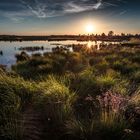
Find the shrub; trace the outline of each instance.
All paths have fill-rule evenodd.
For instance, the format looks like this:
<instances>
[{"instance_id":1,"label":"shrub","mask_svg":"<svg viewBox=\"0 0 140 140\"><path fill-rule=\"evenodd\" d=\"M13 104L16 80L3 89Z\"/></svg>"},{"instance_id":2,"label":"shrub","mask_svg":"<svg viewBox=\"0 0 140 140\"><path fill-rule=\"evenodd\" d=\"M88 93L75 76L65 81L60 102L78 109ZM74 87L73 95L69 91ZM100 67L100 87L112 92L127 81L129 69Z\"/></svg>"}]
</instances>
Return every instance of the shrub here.
<instances>
[{"instance_id":1,"label":"shrub","mask_svg":"<svg viewBox=\"0 0 140 140\"><path fill-rule=\"evenodd\" d=\"M22 134L21 123L18 122L21 106L21 100L19 96L15 94L15 87L9 85L8 81L7 83L7 78L5 74L6 73L1 72L0 75L0 108L0 138L2 139L17 140L22 138ZM15 84L14 86L16 86Z\"/></svg>"},{"instance_id":2,"label":"shrub","mask_svg":"<svg viewBox=\"0 0 140 140\"><path fill-rule=\"evenodd\" d=\"M28 82L19 77L15 77L7 74L3 72L1 73L0 74L0 90L1 94L5 92L5 93L9 93L11 91L18 97L20 98L21 102L21 103L23 106L27 103L31 101L34 94L32 93L36 93L36 86L31 81L29 82L28 80Z\"/></svg>"},{"instance_id":3,"label":"shrub","mask_svg":"<svg viewBox=\"0 0 140 140\"><path fill-rule=\"evenodd\" d=\"M75 94L69 90L69 89L62 80L61 82L60 78L58 81L55 77L51 76L48 76L47 80L40 83L39 86L41 89L39 88L42 93L40 97L40 101L39 103L43 105L43 108L46 116L46 120L48 120L49 119L52 123L52 125L63 125L63 124L67 119L71 117L72 113L72 105L75 98Z\"/></svg>"},{"instance_id":4,"label":"shrub","mask_svg":"<svg viewBox=\"0 0 140 140\"><path fill-rule=\"evenodd\" d=\"M140 55L139 54L137 55L132 56L134 57L130 57L130 60L134 63L140 63Z\"/></svg>"},{"instance_id":5,"label":"shrub","mask_svg":"<svg viewBox=\"0 0 140 140\"><path fill-rule=\"evenodd\" d=\"M73 52L75 53L70 53L67 57L67 70L71 71L75 73L77 73L83 70L86 64L85 65L86 61L83 56L82 54L78 53Z\"/></svg>"},{"instance_id":6,"label":"shrub","mask_svg":"<svg viewBox=\"0 0 140 140\"><path fill-rule=\"evenodd\" d=\"M47 59L40 57L34 57L36 58L32 58L28 61L26 61L18 63L12 67L13 70L21 76L25 78L26 79L32 79L36 80L39 79L40 75L46 75L51 72L52 72L53 66L52 68L52 63L51 59ZM28 70L27 68L28 66Z\"/></svg>"},{"instance_id":7,"label":"shrub","mask_svg":"<svg viewBox=\"0 0 140 140\"><path fill-rule=\"evenodd\" d=\"M99 86L101 91L104 92L110 89L115 85L117 81L113 76L109 75L103 75L98 77L97 78L97 82Z\"/></svg>"},{"instance_id":8,"label":"shrub","mask_svg":"<svg viewBox=\"0 0 140 140\"><path fill-rule=\"evenodd\" d=\"M30 60L28 59L30 58L27 53L23 52L20 53L22 54L16 54L15 56L17 60L17 62L22 61Z\"/></svg>"},{"instance_id":9,"label":"shrub","mask_svg":"<svg viewBox=\"0 0 140 140\"><path fill-rule=\"evenodd\" d=\"M94 69L90 68L92 69L89 68L89 69L83 71L77 75L76 76L71 83L71 85L72 89L76 91L81 97L84 97L89 94L96 95L100 92L99 91L98 85L96 79L96 78L93 73L94 73Z\"/></svg>"},{"instance_id":10,"label":"shrub","mask_svg":"<svg viewBox=\"0 0 140 140\"><path fill-rule=\"evenodd\" d=\"M103 58L102 57L98 57L96 58L90 58L89 61L90 66L93 66L98 64L101 63Z\"/></svg>"},{"instance_id":11,"label":"shrub","mask_svg":"<svg viewBox=\"0 0 140 140\"><path fill-rule=\"evenodd\" d=\"M97 69L97 73L100 74L105 74L107 70L109 67L109 63L105 60L101 61L103 62L98 63L95 67Z\"/></svg>"},{"instance_id":12,"label":"shrub","mask_svg":"<svg viewBox=\"0 0 140 140\"><path fill-rule=\"evenodd\" d=\"M113 55L109 55L105 56L105 60L111 64L119 59L119 57L115 54L111 54Z\"/></svg>"},{"instance_id":13,"label":"shrub","mask_svg":"<svg viewBox=\"0 0 140 140\"><path fill-rule=\"evenodd\" d=\"M131 80L136 83L140 83L140 71L136 71L132 73Z\"/></svg>"},{"instance_id":14,"label":"shrub","mask_svg":"<svg viewBox=\"0 0 140 140\"><path fill-rule=\"evenodd\" d=\"M118 79L118 80L112 88L112 91L116 93L118 93L122 95L126 95L126 96L130 94L131 92L131 86L133 85L130 85L129 81L124 79Z\"/></svg>"},{"instance_id":15,"label":"shrub","mask_svg":"<svg viewBox=\"0 0 140 140\"><path fill-rule=\"evenodd\" d=\"M131 138L132 133L129 134L124 131L129 130L132 132L129 128L131 128L130 127L124 117L123 112L127 105L127 101L128 102L124 97L117 94L113 94L110 92L108 92L98 97L100 109L100 115L96 116L96 118L84 119L78 119L74 118L70 121L67 122L66 127L66 136L81 140L88 139L86 140L95 139L102 139L109 140L116 139L114 140L122 139L126 139Z\"/></svg>"},{"instance_id":16,"label":"shrub","mask_svg":"<svg viewBox=\"0 0 140 140\"><path fill-rule=\"evenodd\" d=\"M132 105L133 103L135 106L139 106L140 104L140 87L139 87L132 96L130 101Z\"/></svg>"}]
</instances>

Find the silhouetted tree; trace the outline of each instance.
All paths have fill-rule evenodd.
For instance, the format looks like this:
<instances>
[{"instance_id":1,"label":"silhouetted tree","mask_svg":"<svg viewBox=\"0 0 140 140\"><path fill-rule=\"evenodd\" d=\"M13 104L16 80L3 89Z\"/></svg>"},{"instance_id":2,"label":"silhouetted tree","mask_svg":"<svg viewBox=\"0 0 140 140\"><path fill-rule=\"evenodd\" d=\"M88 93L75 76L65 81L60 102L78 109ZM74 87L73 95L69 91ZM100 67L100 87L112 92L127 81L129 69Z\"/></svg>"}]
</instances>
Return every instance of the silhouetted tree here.
<instances>
[{"instance_id":1,"label":"silhouetted tree","mask_svg":"<svg viewBox=\"0 0 140 140\"><path fill-rule=\"evenodd\" d=\"M113 31L109 31L108 36L113 36L114 34L114 32Z\"/></svg>"},{"instance_id":2,"label":"silhouetted tree","mask_svg":"<svg viewBox=\"0 0 140 140\"><path fill-rule=\"evenodd\" d=\"M105 33L101 33L103 34L100 36L105 37L106 36Z\"/></svg>"},{"instance_id":3,"label":"silhouetted tree","mask_svg":"<svg viewBox=\"0 0 140 140\"><path fill-rule=\"evenodd\" d=\"M121 33L121 36L125 36L125 33Z\"/></svg>"}]
</instances>

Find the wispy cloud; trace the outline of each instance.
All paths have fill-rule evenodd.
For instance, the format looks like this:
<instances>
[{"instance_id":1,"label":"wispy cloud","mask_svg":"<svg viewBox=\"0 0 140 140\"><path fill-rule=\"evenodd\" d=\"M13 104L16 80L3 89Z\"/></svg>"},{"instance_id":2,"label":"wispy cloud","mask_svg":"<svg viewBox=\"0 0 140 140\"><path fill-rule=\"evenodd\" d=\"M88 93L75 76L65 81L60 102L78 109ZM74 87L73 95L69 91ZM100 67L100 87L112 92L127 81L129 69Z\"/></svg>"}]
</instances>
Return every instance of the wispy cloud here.
<instances>
[{"instance_id":1,"label":"wispy cloud","mask_svg":"<svg viewBox=\"0 0 140 140\"><path fill-rule=\"evenodd\" d=\"M97 10L103 5L102 0L98 0L98 2L92 7Z\"/></svg>"},{"instance_id":2,"label":"wispy cloud","mask_svg":"<svg viewBox=\"0 0 140 140\"><path fill-rule=\"evenodd\" d=\"M105 2L103 3L107 6L111 6L116 7L119 5L109 2Z\"/></svg>"},{"instance_id":3,"label":"wispy cloud","mask_svg":"<svg viewBox=\"0 0 140 140\"><path fill-rule=\"evenodd\" d=\"M38 17L41 18L46 18L46 12L45 14L46 5L42 4L44 3L39 3L39 1L37 0L33 1L35 2L35 6L31 5L27 2L23 0L20 0L20 2L26 6L30 11Z\"/></svg>"},{"instance_id":4,"label":"wispy cloud","mask_svg":"<svg viewBox=\"0 0 140 140\"><path fill-rule=\"evenodd\" d=\"M6 17L14 21L23 20L27 17L36 17L41 19L45 19L49 17L52 17L61 16L74 13L78 13L88 11L95 11L105 8L115 7L118 6L113 0L108 0L107 2L104 0L16 0L18 1L18 5L20 4L23 8L22 10L17 12L18 13L12 11L13 12L6 12L4 13L5 17ZM125 1L123 0L116 0L119 1Z\"/></svg>"},{"instance_id":5,"label":"wispy cloud","mask_svg":"<svg viewBox=\"0 0 140 140\"><path fill-rule=\"evenodd\" d=\"M121 12L120 11L119 15L123 15L128 11L126 10L125 10Z\"/></svg>"},{"instance_id":6,"label":"wispy cloud","mask_svg":"<svg viewBox=\"0 0 140 140\"><path fill-rule=\"evenodd\" d=\"M29 3L29 1L25 0L19 0L22 4L26 6L33 14L39 18L43 18L50 17L59 16L72 13L77 13L85 11L96 10L100 9L103 5L103 1L101 0L80 0L78 1L70 0L67 2L63 0L61 1L55 1L48 4L52 4L54 6L48 5L47 1L45 1L39 2L38 0L34 0L34 5L33 3Z\"/></svg>"},{"instance_id":7,"label":"wispy cloud","mask_svg":"<svg viewBox=\"0 0 140 140\"><path fill-rule=\"evenodd\" d=\"M13 12L6 12L0 11L0 15L3 15L1 16L9 19L15 23L19 23L23 21L25 18L26 17L34 16L33 15L31 12L27 11Z\"/></svg>"},{"instance_id":8,"label":"wispy cloud","mask_svg":"<svg viewBox=\"0 0 140 140\"><path fill-rule=\"evenodd\" d=\"M102 0L98 0L96 3L92 4L88 3L90 4L82 4L84 3L79 4L72 2L74 1L67 3L64 7L64 11L63 11L65 14L70 13L74 13L86 11L93 10L97 10L101 7L102 3Z\"/></svg>"}]
</instances>

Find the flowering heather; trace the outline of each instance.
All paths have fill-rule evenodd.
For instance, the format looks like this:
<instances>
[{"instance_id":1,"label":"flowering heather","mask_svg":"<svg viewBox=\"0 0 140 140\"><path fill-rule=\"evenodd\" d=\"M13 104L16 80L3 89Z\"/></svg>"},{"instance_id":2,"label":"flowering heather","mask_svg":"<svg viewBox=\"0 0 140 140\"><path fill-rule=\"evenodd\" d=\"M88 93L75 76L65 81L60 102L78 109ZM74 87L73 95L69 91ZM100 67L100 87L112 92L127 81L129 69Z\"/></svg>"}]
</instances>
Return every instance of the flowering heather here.
<instances>
[{"instance_id":1,"label":"flowering heather","mask_svg":"<svg viewBox=\"0 0 140 140\"><path fill-rule=\"evenodd\" d=\"M92 96L88 94L88 95L85 99L85 101L93 101L94 100Z\"/></svg>"},{"instance_id":2,"label":"flowering heather","mask_svg":"<svg viewBox=\"0 0 140 140\"><path fill-rule=\"evenodd\" d=\"M129 99L125 97L122 96L122 95L115 93L111 93L113 92L109 91L97 97L98 100L102 111L108 112L109 113L110 111L114 111L112 112L117 113L121 111L124 111L128 103Z\"/></svg>"}]
</instances>

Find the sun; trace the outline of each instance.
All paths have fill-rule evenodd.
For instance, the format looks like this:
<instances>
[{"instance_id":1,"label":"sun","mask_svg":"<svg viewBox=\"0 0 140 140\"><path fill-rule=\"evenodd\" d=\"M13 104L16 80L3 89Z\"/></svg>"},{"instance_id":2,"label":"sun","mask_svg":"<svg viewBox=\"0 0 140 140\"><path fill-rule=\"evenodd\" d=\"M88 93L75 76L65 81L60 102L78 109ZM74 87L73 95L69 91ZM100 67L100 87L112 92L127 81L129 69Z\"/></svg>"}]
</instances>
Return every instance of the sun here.
<instances>
[{"instance_id":1,"label":"sun","mask_svg":"<svg viewBox=\"0 0 140 140\"><path fill-rule=\"evenodd\" d=\"M87 33L93 33L95 29L93 25L91 24L87 24L85 27Z\"/></svg>"}]
</instances>

